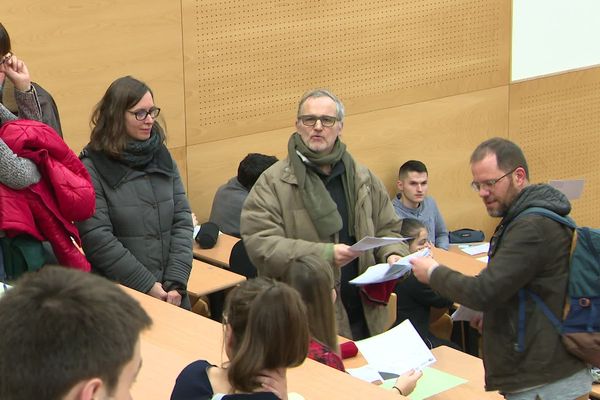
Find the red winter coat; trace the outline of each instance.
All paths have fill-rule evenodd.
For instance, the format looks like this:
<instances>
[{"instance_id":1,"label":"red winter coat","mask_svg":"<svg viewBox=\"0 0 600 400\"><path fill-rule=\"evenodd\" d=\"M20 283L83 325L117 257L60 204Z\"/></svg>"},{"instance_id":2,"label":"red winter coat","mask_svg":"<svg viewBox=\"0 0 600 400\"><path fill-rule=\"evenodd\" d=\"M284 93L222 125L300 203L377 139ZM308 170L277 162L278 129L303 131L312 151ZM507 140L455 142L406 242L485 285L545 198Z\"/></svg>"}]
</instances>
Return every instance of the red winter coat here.
<instances>
[{"instance_id":1,"label":"red winter coat","mask_svg":"<svg viewBox=\"0 0 600 400\"><path fill-rule=\"evenodd\" d=\"M18 120L3 125L0 129L0 136L18 156L31 159L38 167L41 177L39 182L21 190L14 190L0 183L0 228L9 238L21 234L27 234L41 241L45 240L49 241L60 264L87 271L91 268L85 256L73 245L72 238L80 245L78 231L72 222L88 219L95 213L95 192L88 172L78 158L52 128L40 122L27 120Z\"/></svg>"}]
</instances>

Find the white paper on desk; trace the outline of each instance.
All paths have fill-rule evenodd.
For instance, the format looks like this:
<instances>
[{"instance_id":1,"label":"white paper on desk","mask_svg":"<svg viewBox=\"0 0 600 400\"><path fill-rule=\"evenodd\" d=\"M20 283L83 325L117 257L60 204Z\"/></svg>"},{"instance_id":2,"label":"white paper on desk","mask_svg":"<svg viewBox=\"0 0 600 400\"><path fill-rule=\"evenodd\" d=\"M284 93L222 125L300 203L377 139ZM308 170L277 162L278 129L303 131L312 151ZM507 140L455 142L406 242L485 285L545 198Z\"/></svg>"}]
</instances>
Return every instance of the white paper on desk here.
<instances>
[{"instance_id":1,"label":"white paper on desk","mask_svg":"<svg viewBox=\"0 0 600 400\"><path fill-rule=\"evenodd\" d=\"M489 242L485 243L483 243L478 245L474 245L462 248L461 247L461 251L466 253L472 256L477 254L486 253L488 252L489 248Z\"/></svg>"},{"instance_id":2,"label":"white paper on desk","mask_svg":"<svg viewBox=\"0 0 600 400\"><path fill-rule=\"evenodd\" d=\"M395 244L404 241L408 240L411 238L399 237L376 237L366 236L356 243L349 248L355 251L364 251L375 248L391 244Z\"/></svg>"},{"instance_id":3,"label":"white paper on desk","mask_svg":"<svg viewBox=\"0 0 600 400\"><path fill-rule=\"evenodd\" d=\"M576 179L574 180L550 180L549 185L555 188L563 193L570 200L572 200L580 198L582 194L584 185L584 179Z\"/></svg>"},{"instance_id":4,"label":"white paper on desk","mask_svg":"<svg viewBox=\"0 0 600 400\"><path fill-rule=\"evenodd\" d=\"M487 256L480 257L476 259L479 261L487 264L489 260L489 256L485 255Z\"/></svg>"},{"instance_id":5,"label":"white paper on desk","mask_svg":"<svg viewBox=\"0 0 600 400\"><path fill-rule=\"evenodd\" d=\"M451 319L454 321L471 321L473 318L482 316L482 312L480 311L476 311L467 307L460 305L456 311L451 315Z\"/></svg>"},{"instance_id":6,"label":"white paper on desk","mask_svg":"<svg viewBox=\"0 0 600 400\"><path fill-rule=\"evenodd\" d=\"M377 370L369 365L367 365L357 368L352 368L346 369L346 373L347 372L354 377L370 383L378 381L382 381L384 380Z\"/></svg>"},{"instance_id":7,"label":"white paper on desk","mask_svg":"<svg viewBox=\"0 0 600 400\"><path fill-rule=\"evenodd\" d=\"M371 367L379 371L392 373L400 375L412 369L421 369L434 363L436 360L434 356L425 344L409 320L407 319L395 327L383 333L370 338L355 342L359 350Z\"/></svg>"},{"instance_id":8,"label":"white paper on desk","mask_svg":"<svg viewBox=\"0 0 600 400\"><path fill-rule=\"evenodd\" d=\"M377 264L368 268L365 272L352 280L348 282L357 285L361 285L384 282L401 277L412 270L412 266L410 263L410 259L417 257L422 257L430 255L430 250L426 248L402 258L392 265L385 263Z\"/></svg>"}]
</instances>

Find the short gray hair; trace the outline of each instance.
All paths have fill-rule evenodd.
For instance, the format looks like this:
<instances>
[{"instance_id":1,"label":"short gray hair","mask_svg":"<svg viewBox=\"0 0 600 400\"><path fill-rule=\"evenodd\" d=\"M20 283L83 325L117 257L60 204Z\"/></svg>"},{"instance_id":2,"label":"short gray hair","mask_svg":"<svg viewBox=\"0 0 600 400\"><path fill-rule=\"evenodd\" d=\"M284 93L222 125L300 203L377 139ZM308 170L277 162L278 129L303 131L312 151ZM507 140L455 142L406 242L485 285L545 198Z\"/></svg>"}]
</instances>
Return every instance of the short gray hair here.
<instances>
[{"instance_id":1,"label":"short gray hair","mask_svg":"<svg viewBox=\"0 0 600 400\"><path fill-rule=\"evenodd\" d=\"M345 114L345 109L343 104L340 99L327 89L323 89L319 88L308 91L303 94L299 102L297 113L297 118L299 118L301 114L301 110L304 103L310 98L328 97L335 102L337 111L336 116L340 122L343 121Z\"/></svg>"}]
</instances>

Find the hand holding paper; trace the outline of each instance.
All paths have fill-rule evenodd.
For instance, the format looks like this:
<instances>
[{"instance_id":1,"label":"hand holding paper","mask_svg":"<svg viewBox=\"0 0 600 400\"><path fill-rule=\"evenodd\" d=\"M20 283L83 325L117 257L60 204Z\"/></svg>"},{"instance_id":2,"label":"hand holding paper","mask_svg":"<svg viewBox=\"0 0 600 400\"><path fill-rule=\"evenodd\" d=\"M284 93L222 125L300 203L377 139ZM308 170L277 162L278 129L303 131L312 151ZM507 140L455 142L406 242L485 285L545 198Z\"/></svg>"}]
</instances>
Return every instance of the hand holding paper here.
<instances>
[{"instance_id":1,"label":"hand holding paper","mask_svg":"<svg viewBox=\"0 0 600 400\"><path fill-rule=\"evenodd\" d=\"M411 271L412 267L410 263L410 259L417 257L424 257L430 255L430 250L426 248L402 258L392 265L385 263L378 264L370 267L362 274L356 278L349 282L356 285L362 285L374 283L386 282L400 277Z\"/></svg>"}]
</instances>

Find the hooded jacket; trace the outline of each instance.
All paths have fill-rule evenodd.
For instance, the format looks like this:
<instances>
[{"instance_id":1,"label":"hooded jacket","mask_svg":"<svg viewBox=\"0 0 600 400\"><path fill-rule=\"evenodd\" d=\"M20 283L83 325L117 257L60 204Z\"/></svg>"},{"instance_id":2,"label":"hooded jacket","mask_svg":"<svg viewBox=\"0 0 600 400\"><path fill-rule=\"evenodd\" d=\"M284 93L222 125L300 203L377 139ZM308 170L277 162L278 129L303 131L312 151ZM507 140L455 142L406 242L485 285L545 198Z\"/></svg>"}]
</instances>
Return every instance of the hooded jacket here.
<instances>
[{"instance_id":1,"label":"hooded jacket","mask_svg":"<svg viewBox=\"0 0 600 400\"><path fill-rule=\"evenodd\" d=\"M525 351L517 352L518 310L519 306L518 291L524 287L539 295L556 316L561 315L566 297L572 230L548 218L538 215L528 215L515 219L524 210L531 207L543 207L562 215L567 215L571 209L569 202L561 192L547 185L529 185L522 190L507 211L491 239L488 266L478 276L468 277L441 265L431 273L430 286L442 295L470 308L483 311L483 355L485 370L486 390L498 390L509 393L550 383L567 377L586 367L582 362L567 352L563 345L559 334L539 308L528 298L526 305Z\"/></svg>"}]
</instances>

